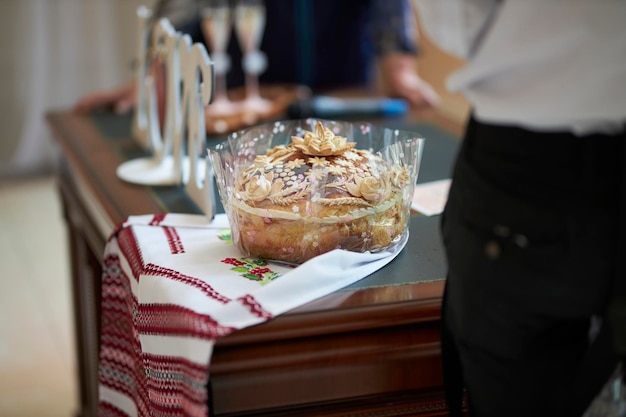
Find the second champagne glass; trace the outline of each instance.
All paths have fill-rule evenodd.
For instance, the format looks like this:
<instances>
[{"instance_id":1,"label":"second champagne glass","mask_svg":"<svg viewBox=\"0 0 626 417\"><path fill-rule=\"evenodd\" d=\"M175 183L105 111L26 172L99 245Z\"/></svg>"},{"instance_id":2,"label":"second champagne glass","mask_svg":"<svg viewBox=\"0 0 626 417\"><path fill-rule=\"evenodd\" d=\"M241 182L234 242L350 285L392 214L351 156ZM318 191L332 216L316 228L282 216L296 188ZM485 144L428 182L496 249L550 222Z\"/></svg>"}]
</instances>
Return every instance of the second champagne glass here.
<instances>
[{"instance_id":1,"label":"second champagne glass","mask_svg":"<svg viewBox=\"0 0 626 417\"><path fill-rule=\"evenodd\" d=\"M263 0L238 0L235 9L235 26L237 37L243 53L243 69L245 74L246 92L246 98L243 104L247 110L256 112L263 113L269 110L271 106L271 102L261 97L259 89L258 75L267 68L267 61L265 55L261 52L259 48L265 27L265 6Z\"/></svg>"},{"instance_id":2,"label":"second champagne glass","mask_svg":"<svg viewBox=\"0 0 626 417\"><path fill-rule=\"evenodd\" d=\"M226 51L228 46L232 31L232 17L230 4L229 0L201 0L200 5L200 10L203 34L205 38L214 64L215 74L215 94L213 102L208 108L208 114L217 115L226 115L231 114L238 110L236 104L230 101L227 95L226 75L230 68L230 58Z\"/></svg>"}]
</instances>

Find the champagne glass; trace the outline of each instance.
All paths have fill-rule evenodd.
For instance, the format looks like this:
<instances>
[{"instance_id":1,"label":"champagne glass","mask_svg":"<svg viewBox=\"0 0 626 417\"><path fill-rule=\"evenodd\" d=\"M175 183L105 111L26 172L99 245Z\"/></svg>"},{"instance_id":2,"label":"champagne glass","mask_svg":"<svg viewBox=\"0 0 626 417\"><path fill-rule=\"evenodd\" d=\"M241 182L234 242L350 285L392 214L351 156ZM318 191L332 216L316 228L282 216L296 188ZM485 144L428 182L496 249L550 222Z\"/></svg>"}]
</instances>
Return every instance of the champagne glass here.
<instances>
[{"instance_id":1,"label":"champagne glass","mask_svg":"<svg viewBox=\"0 0 626 417\"><path fill-rule=\"evenodd\" d=\"M245 75L246 97L243 104L247 110L262 113L267 111L271 108L271 103L260 96L258 78L259 74L266 70L267 60L264 54L260 51L259 47L265 27L265 6L263 0L237 0L235 8L235 26L237 37L243 53L243 60L242 64Z\"/></svg>"},{"instance_id":2,"label":"champagne glass","mask_svg":"<svg viewBox=\"0 0 626 417\"><path fill-rule=\"evenodd\" d=\"M236 104L230 101L227 95L226 75L230 68L230 58L226 52L232 31L232 14L229 0L201 0L200 5L201 27L209 49L210 54L214 64L215 76L215 93L213 102L208 106L207 113L213 115L227 115L236 111Z\"/></svg>"}]
</instances>

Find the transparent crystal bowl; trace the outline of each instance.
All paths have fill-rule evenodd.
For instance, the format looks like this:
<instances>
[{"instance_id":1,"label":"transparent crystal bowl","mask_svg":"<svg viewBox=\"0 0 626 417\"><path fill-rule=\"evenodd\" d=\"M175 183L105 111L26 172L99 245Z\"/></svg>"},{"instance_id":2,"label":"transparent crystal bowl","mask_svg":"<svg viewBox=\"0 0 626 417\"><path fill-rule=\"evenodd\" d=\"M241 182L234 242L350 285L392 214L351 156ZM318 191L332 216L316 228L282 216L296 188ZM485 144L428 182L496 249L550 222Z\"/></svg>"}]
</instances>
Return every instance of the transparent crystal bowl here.
<instances>
[{"instance_id":1,"label":"transparent crystal bowl","mask_svg":"<svg viewBox=\"0 0 626 417\"><path fill-rule=\"evenodd\" d=\"M399 242L408 231L412 196L418 175L424 140L417 133L384 128L366 123L353 123L311 119L268 123L230 134L225 141L208 150L216 177L219 193L230 224L234 244L247 256L299 264L313 257L335 249L363 252L375 252L384 250Z\"/></svg>"}]
</instances>

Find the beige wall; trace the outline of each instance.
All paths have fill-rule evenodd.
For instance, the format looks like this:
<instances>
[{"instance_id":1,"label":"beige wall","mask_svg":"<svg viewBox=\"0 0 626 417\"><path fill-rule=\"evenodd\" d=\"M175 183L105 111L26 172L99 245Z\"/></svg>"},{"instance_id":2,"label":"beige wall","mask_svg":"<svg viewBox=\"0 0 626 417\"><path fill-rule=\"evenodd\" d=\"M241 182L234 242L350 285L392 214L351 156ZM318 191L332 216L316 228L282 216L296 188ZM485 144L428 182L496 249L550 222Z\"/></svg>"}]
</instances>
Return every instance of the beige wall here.
<instances>
[{"instance_id":1,"label":"beige wall","mask_svg":"<svg viewBox=\"0 0 626 417\"><path fill-rule=\"evenodd\" d=\"M46 110L71 107L79 97L96 89L110 88L132 79L130 63L135 54L136 37L136 23L135 10L141 4L151 6L154 0L2 0L2 11L0 15L0 144L0 178L22 175L31 175L49 171L54 162L56 150L44 118Z\"/></svg>"}]
</instances>

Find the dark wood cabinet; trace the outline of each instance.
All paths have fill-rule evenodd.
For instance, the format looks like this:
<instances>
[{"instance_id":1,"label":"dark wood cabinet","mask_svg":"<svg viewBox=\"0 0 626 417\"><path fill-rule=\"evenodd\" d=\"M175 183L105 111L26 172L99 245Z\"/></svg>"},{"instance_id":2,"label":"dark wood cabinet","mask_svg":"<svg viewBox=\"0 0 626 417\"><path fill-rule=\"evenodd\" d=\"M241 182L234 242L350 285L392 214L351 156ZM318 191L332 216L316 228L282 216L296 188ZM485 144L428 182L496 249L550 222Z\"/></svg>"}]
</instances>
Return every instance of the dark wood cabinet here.
<instances>
[{"instance_id":1,"label":"dark wood cabinet","mask_svg":"<svg viewBox=\"0 0 626 417\"><path fill-rule=\"evenodd\" d=\"M440 306L445 270L436 217L413 216L409 244L395 260L381 270L349 287L296 309L268 322L236 332L218 341L212 359L209 391L215 416L447 416L442 390L439 336ZM118 179L114 171L120 163L145 153L130 136L130 118L104 113L85 116L60 111L48 113L47 120L59 144L58 187L62 199L71 250L80 393L80 416L95 416L97 408L97 375L101 262L106 240L114 227L128 216L172 211L193 213L195 209L180 187L148 187L129 184ZM425 181L448 175L461 128L433 114L413 119L388 122L422 132L427 139L420 178Z\"/></svg>"}]
</instances>

